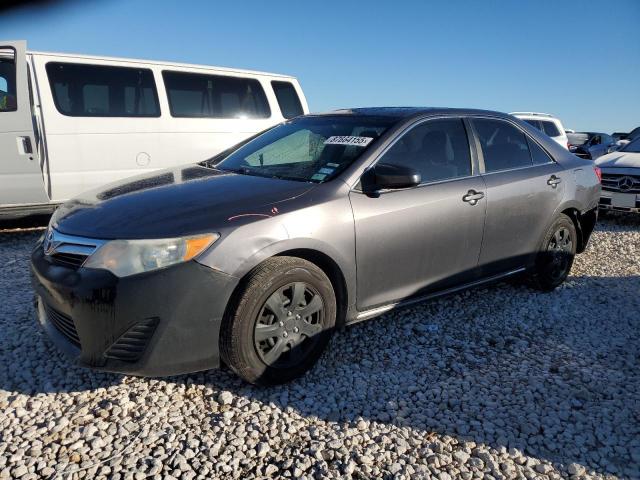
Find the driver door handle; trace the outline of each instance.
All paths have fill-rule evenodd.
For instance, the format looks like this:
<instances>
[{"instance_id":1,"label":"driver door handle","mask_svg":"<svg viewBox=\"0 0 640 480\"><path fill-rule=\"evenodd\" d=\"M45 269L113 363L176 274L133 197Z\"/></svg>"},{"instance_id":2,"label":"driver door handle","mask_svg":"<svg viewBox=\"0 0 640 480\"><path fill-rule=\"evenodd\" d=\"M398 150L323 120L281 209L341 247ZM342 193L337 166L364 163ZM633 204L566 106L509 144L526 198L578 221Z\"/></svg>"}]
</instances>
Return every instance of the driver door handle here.
<instances>
[{"instance_id":1,"label":"driver door handle","mask_svg":"<svg viewBox=\"0 0 640 480\"><path fill-rule=\"evenodd\" d=\"M467 192L467 194L462 197L463 201L468 203L473 206L477 204L480 199L484 198L484 193L482 192L478 192L472 189Z\"/></svg>"},{"instance_id":2,"label":"driver door handle","mask_svg":"<svg viewBox=\"0 0 640 480\"><path fill-rule=\"evenodd\" d=\"M551 186L553 187L551 188L556 188L559 183L561 183L561 179L557 177L554 175L553 175L547 180L547 184Z\"/></svg>"}]
</instances>

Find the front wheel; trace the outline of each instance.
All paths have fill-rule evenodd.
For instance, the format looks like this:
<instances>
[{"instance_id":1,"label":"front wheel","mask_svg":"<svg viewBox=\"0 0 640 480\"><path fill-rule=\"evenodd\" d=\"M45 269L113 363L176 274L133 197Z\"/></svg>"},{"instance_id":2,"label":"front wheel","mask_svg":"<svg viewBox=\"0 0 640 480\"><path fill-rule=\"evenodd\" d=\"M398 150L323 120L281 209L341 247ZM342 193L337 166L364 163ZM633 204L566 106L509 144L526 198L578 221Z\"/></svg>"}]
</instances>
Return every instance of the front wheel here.
<instances>
[{"instance_id":1,"label":"front wheel","mask_svg":"<svg viewBox=\"0 0 640 480\"><path fill-rule=\"evenodd\" d=\"M302 375L314 365L327 345L336 322L336 301L331 282L321 269L312 263L299 258L282 256L269 259L255 268L243 282L233 304L228 309L223 322L220 340L221 357L234 372L247 381L255 384L268 385L284 383Z\"/></svg>"},{"instance_id":2,"label":"front wheel","mask_svg":"<svg viewBox=\"0 0 640 480\"><path fill-rule=\"evenodd\" d=\"M535 266L530 278L530 282L533 287L543 291L552 291L565 281L570 272L576 252L577 238L575 227L571 219L567 215L561 214L549 229L546 234L536 258Z\"/></svg>"}]
</instances>

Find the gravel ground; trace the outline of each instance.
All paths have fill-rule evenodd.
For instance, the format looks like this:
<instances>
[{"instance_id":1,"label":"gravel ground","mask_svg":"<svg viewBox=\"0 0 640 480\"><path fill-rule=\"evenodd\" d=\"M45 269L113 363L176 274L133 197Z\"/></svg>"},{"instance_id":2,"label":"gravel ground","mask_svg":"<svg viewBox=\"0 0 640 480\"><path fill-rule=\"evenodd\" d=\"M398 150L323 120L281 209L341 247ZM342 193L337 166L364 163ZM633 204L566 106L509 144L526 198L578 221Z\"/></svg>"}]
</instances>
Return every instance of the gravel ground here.
<instances>
[{"instance_id":1,"label":"gravel ground","mask_svg":"<svg viewBox=\"0 0 640 480\"><path fill-rule=\"evenodd\" d=\"M578 257L569 281L552 294L540 294L524 287L502 284L391 313L339 332L319 364L305 378L286 386L261 390L244 384L227 371L214 371L165 379L144 379L93 372L71 366L37 327L28 276L28 254L39 233L0 233L0 297L0 478L268 478L478 478L640 478L640 219L618 217L600 222L587 253Z\"/></svg>"}]
</instances>

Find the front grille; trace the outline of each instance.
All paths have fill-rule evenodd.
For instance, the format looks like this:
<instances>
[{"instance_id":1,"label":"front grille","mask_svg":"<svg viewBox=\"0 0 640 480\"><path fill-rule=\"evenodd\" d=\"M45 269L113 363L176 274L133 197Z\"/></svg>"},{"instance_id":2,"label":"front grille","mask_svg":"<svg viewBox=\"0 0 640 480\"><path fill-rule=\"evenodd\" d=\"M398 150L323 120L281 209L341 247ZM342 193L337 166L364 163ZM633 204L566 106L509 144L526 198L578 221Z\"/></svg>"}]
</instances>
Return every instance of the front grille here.
<instances>
[{"instance_id":1,"label":"front grille","mask_svg":"<svg viewBox=\"0 0 640 480\"><path fill-rule=\"evenodd\" d=\"M86 255L59 252L51 255L52 260L56 263L71 267L78 268L83 264L87 257Z\"/></svg>"},{"instance_id":2,"label":"front grille","mask_svg":"<svg viewBox=\"0 0 640 480\"><path fill-rule=\"evenodd\" d=\"M47 231L43 244L43 248L46 256L54 263L67 267L76 269L82 266L86 259L106 242L105 241L74 236L63 234L52 228Z\"/></svg>"},{"instance_id":3,"label":"front grille","mask_svg":"<svg viewBox=\"0 0 640 480\"><path fill-rule=\"evenodd\" d=\"M603 190L627 193L640 193L640 175L629 175L603 172L602 177L602 186ZM631 188L620 189L620 181L626 178L627 180L627 184Z\"/></svg>"},{"instance_id":4,"label":"front grille","mask_svg":"<svg viewBox=\"0 0 640 480\"><path fill-rule=\"evenodd\" d=\"M105 357L130 363L138 361L144 352L157 326L158 322L158 318L149 318L137 323L121 336L105 353Z\"/></svg>"},{"instance_id":5,"label":"front grille","mask_svg":"<svg viewBox=\"0 0 640 480\"><path fill-rule=\"evenodd\" d=\"M76 346L80 347L80 340L73 320L69 317L54 309L48 305L45 304L44 306L47 317L57 330L59 331Z\"/></svg>"}]
</instances>

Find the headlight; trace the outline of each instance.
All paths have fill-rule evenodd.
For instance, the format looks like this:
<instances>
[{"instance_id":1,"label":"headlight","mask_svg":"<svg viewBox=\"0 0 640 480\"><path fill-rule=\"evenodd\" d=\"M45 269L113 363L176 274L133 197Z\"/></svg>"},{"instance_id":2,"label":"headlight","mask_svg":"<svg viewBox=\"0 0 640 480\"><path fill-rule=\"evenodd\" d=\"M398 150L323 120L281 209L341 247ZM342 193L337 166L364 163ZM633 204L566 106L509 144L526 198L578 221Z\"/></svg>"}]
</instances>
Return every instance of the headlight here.
<instances>
[{"instance_id":1,"label":"headlight","mask_svg":"<svg viewBox=\"0 0 640 480\"><path fill-rule=\"evenodd\" d=\"M82 267L107 269L119 277L150 271L190 260L201 253L219 238L219 234L206 234L202 235L179 238L142 240L116 240L108 241L87 259Z\"/></svg>"}]
</instances>

